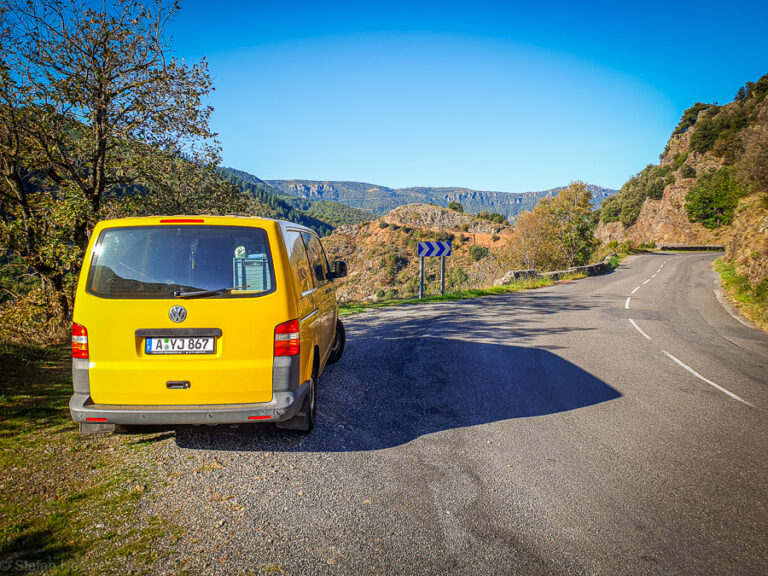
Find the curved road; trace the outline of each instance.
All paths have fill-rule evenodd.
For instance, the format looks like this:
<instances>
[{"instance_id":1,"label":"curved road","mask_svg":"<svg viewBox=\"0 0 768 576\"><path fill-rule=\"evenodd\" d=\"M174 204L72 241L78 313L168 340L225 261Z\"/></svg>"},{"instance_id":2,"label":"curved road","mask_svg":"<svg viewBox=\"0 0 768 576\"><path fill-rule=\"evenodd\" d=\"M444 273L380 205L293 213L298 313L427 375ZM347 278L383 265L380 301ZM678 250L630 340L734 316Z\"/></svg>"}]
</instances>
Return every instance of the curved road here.
<instances>
[{"instance_id":1,"label":"curved road","mask_svg":"<svg viewBox=\"0 0 768 576\"><path fill-rule=\"evenodd\" d=\"M272 569L289 574L764 574L768 573L768 335L742 324L717 300L712 254L657 253L629 258L612 274L522 293L443 304L397 307L347 318L348 343L344 358L321 378L318 425L311 437L303 437L265 427L181 429L161 447L161 471L171 477L153 512L171 514L189 530L172 559L157 564L158 572L181 564L212 573Z\"/></svg>"}]
</instances>

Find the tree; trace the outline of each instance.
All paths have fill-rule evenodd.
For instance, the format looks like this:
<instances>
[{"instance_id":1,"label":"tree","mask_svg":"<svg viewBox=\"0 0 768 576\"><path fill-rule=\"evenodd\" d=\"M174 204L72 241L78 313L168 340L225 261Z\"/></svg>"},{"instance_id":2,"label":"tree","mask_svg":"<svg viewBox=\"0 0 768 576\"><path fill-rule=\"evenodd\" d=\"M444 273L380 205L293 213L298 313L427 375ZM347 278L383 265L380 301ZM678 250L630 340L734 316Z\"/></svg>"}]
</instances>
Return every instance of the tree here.
<instances>
[{"instance_id":1,"label":"tree","mask_svg":"<svg viewBox=\"0 0 768 576\"><path fill-rule=\"evenodd\" d=\"M587 264L595 245L595 241L592 231L592 223L590 203L591 193L585 183L576 181L572 183L553 197L544 199L542 208L548 215L552 223L552 228L565 256L567 265L572 266Z\"/></svg>"},{"instance_id":2,"label":"tree","mask_svg":"<svg viewBox=\"0 0 768 576\"><path fill-rule=\"evenodd\" d=\"M591 193L584 182L574 182L555 196L542 199L535 207L533 211L521 213L515 222L512 249L514 260L527 269L550 270L580 265L587 263L597 243L593 233L594 220L590 205Z\"/></svg>"},{"instance_id":3,"label":"tree","mask_svg":"<svg viewBox=\"0 0 768 576\"><path fill-rule=\"evenodd\" d=\"M214 184L219 147L208 124L212 108L203 102L212 87L206 61L190 65L168 56L163 29L180 4L164 7L160 1L150 8L135 0L116 0L96 10L77 0L17 0L0 8L0 192L2 216L0 239L7 250L17 255L57 293L65 320L70 314L64 291L67 276L78 270L91 228L102 216L120 214L139 204L125 201L134 195L139 199L170 192L177 195L176 211L233 211L231 204L243 201L238 191L217 186L215 194L208 194L201 188ZM191 187L193 196L182 197ZM165 202L157 202L155 208L160 210Z\"/></svg>"},{"instance_id":4,"label":"tree","mask_svg":"<svg viewBox=\"0 0 768 576\"><path fill-rule=\"evenodd\" d=\"M687 194L685 207L690 221L699 222L708 228L713 229L721 225L727 225L732 222L735 209L741 196L740 190L733 175L733 168L726 167L714 172L700 176L697 183Z\"/></svg>"},{"instance_id":5,"label":"tree","mask_svg":"<svg viewBox=\"0 0 768 576\"><path fill-rule=\"evenodd\" d=\"M557 268L559 255L554 244L554 235L542 209L538 209L538 204L532 211L519 213L514 225L514 235L512 243L512 250L513 262L522 269L544 270Z\"/></svg>"},{"instance_id":6,"label":"tree","mask_svg":"<svg viewBox=\"0 0 768 576\"><path fill-rule=\"evenodd\" d=\"M747 95L745 87L741 86L743 87L740 87L736 94L734 98L735 101L741 101L746 99Z\"/></svg>"},{"instance_id":7,"label":"tree","mask_svg":"<svg viewBox=\"0 0 768 576\"><path fill-rule=\"evenodd\" d=\"M448 208L451 210L456 211L462 213L464 212L463 206L458 202L451 201L450 203L449 201Z\"/></svg>"}]
</instances>

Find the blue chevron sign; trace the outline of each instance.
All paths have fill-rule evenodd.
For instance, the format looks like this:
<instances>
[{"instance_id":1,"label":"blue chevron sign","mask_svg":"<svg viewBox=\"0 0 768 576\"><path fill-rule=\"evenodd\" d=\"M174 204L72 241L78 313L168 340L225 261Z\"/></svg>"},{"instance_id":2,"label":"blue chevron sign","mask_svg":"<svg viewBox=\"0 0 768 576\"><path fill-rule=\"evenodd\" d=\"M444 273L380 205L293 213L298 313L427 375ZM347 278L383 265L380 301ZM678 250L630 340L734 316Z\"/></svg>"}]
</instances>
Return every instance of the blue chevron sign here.
<instances>
[{"instance_id":1,"label":"blue chevron sign","mask_svg":"<svg viewBox=\"0 0 768 576\"><path fill-rule=\"evenodd\" d=\"M451 255L451 243L446 241L431 241L427 242L418 242L417 255L419 257L442 257Z\"/></svg>"}]
</instances>

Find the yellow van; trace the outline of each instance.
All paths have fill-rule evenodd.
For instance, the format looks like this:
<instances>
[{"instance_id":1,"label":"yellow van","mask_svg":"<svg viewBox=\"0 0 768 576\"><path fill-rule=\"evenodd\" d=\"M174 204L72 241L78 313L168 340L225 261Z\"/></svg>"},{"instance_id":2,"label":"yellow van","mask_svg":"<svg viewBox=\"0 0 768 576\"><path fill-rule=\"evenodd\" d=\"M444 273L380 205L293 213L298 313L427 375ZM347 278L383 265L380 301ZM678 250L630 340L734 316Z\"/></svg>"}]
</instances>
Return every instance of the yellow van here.
<instances>
[{"instance_id":1,"label":"yellow van","mask_svg":"<svg viewBox=\"0 0 768 576\"><path fill-rule=\"evenodd\" d=\"M346 275L346 264L340 261L329 264L318 236L311 229L289 222L260 218L225 216L119 218L98 223L92 234L77 287L72 330L73 394L69 404L71 415L83 434L111 432L116 425L275 423L280 427L310 432L316 420L316 386L325 366L340 359L345 343L345 331L339 319L332 280Z\"/></svg>"}]
</instances>

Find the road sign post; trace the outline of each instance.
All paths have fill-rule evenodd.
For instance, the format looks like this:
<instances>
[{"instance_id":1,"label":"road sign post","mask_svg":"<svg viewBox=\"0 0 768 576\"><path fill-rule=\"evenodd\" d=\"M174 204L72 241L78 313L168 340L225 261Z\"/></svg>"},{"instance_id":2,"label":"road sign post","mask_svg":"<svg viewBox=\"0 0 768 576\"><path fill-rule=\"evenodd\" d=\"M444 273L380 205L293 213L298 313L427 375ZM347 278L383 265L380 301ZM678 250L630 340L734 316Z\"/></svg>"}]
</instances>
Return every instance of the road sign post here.
<instances>
[{"instance_id":1,"label":"road sign post","mask_svg":"<svg viewBox=\"0 0 768 576\"><path fill-rule=\"evenodd\" d=\"M419 299L423 298L423 284L424 262L424 258L420 256L419 261Z\"/></svg>"},{"instance_id":2,"label":"road sign post","mask_svg":"<svg viewBox=\"0 0 768 576\"><path fill-rule=\"evenodd\" d=\"M443 256L440 258L441 262L441 274L440 278L441 286L441 296L445 294L445 257Z\"/></svg>"},{"instance_id":3,"label":"road sign post","mask_svg":"<svg viewBox=\"0 0 768 576\"><path fill-rule=\"evenodd\" d=\"M450 242L439 241L433 242L418 242L417 255L420 261L419 268L419 299L423 298L424 270L424 257L441 257L441 295L445 294L445 257L451 254L452 247Z\"/></svg>"}]
</instances>

